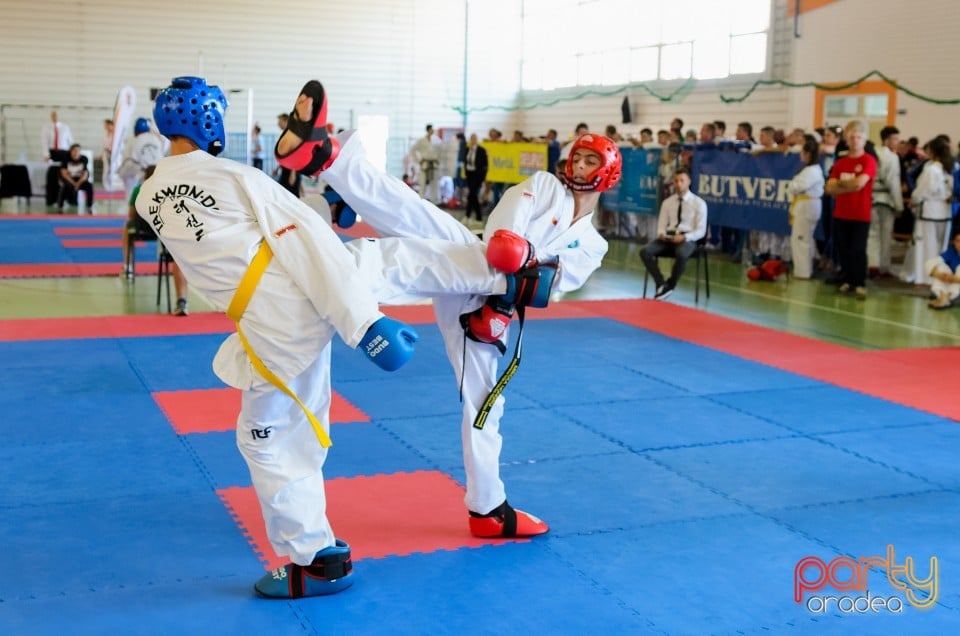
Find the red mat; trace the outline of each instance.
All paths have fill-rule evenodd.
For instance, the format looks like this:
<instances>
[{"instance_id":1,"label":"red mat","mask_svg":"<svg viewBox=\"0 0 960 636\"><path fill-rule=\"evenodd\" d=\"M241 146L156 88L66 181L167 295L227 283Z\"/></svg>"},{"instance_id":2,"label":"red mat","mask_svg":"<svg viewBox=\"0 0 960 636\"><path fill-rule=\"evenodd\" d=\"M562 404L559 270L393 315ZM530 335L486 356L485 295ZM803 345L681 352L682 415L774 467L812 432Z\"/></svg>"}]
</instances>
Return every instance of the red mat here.
<instances>
[{"instance_id":1,"label":"red mat","mask_svg":"<svg viewBox=\"0 0 960 636\"><path fill-rule=\"evenodd\" d=\"M872 352L861 352L811 338L789 334L669 303L650 300L560 301L545 309L527 312L530 320L604 317L859 392L960 422L960 404L945 387L947 370L960 367L960 347ZM229 332L235 328L222 314L192 314L188 321L167 316L125 316L115 317L0 321L0 341L92 337L119 337ZM410 324L426 324L435 321L431 305L383 307L385 314Z\"/></svg>"},{"instance_id":2,"label":"red mat","mask_svg":"<svg viewBox=\"0 0 960 636\"><path fill-rule=\"evenodd\" d=\"M0 222L6 221L29 220L40 220L44 219L70 221L78 221L110 219L126 219L128 215L111 215L103 214L78 216L80 215L62 214L31 213L27 214L4 214L0 215Z\"/></svg>"},{"instance_id":3,"label":"red mat","mask_svg":"<svg viewBox=\"0 0 960 636\"><path fill-rule=\"evenodd\" d=\"M380 236L369 224L362 222L358 222L349 228L345 229L335 226L332 227L336 234L348 237L353 239L360 238L376 238Z\"/></svg>"},{"instance_id":4,"label":"red mat","mask_svg":"<svg viewBox=\"0 0 960 636\"><path fill-rule=\"evenodd\" d=\"M0 278L29 278L118 276L122 266L118 253L117 263L68 263L0 265ZM136 269L137 275L156 275L158 271L158 264L154 262L137 263Z\"/></svg>"},{"instance_id":5,"label":"red mat","mask_svg":"<svg viewBox=\"0 0 960 636\"><path fill-rule=\"evenodd\" d=\"M233 388L220 388L216 389L155 392L151 395L178 434L234 431L241 406L241 391ZM358 408L334 391L332 397L330 416L330 423L370 422L370 418Z\"/></svg>"},{"instance_id":6,"label":"red mat","mask_svg":"<svg viewBox=\"0 0 960 636\"><path fill-rule=\"evenodd\" d=\"M54 235L61 236L98 235L121 235L125 229L121 227L110 228L112 227L96 227L92 228L82 227L53 227Z\"/></svg>"},{"instance_id":7,"label":"red mat","mask_svg":"<svg viewBox=\"0 0 960 636\"><path fill-rule=\"evenodd\" d=\"M350 544L353 561L465 548L475 548L512 542L525 542L529 539L478 539L469 534L467 513L463 503L464 490L446 474L434 470L332 479L326 482L328 516L336 534ZM218 495L268 570L280 567L289 561L275 555L267 539L258 500L252 486L217 490Z\"/></svg>"},{"instance_id":8,"label":"red mat","mask_svg":"<svg viewBox=\"0 0 960 636\"><path fill-rule=\"evenodd\" d=\"M10 341L88 338L110 338L227 333L233 332L235 328L234 322L221 313L193 313L187 318L177 317L164 314L70 318L0 320L0 342Z\"/></svg>"},{"instance_id":9,"label":"red mat","mask_svg":"<svg viewBox=\"0 0 960 636\"><path fill-rule=\"evenodd\" d=\"M66 248L122 248L122 239L62 239L61 244ZM147 242L138 241L134 244L138 246L144 246Z\"/></svg>"}]
</instances>

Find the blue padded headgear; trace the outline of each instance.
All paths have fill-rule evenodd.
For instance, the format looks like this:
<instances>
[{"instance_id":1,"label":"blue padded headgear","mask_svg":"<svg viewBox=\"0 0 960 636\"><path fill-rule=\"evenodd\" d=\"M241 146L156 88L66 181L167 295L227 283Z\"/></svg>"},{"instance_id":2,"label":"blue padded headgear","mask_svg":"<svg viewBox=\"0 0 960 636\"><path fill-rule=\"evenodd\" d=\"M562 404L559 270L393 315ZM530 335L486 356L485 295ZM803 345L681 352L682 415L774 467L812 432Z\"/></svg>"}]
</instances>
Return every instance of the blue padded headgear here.
<instances>
[{"instance_id":1,"label":"blue padded headgear","mask_svg":"<svg viewBox=\"0 0 960 636\"><path fill-rule=\"evenodd\" d=\"M224 113L227 107L226 97L218 86L208 86L204 78L194 77L178 77L173 79L170 86L160 91L156 97L154 112L154 117L160 133L167 137L178 136L186 137L196 143L198 147L215 156L222 152L225 144Z\"/></svg>"},{"instance_id":2,"label":"blue padded headgear","mask_svg":"<svg viewBox=\"0 0 960 636\"><path fill-rule=\"evenodd\" d=\"M150 132L150 127L149 123L147 119L141 117L136 120L134 126L134 134L137 135L144 133Z\"/></svg>"}]
</instances>

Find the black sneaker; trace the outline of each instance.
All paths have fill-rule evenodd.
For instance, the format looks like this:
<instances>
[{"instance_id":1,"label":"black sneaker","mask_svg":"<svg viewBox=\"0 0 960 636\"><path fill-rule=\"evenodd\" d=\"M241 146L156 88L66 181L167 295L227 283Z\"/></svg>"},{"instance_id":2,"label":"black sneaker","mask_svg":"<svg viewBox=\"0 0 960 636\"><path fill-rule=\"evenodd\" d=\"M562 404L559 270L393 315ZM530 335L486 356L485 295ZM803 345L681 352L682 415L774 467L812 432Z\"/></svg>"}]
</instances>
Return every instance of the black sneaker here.
<instances>
[{"instance_id":1,"label":"black sneaker","mask_svg":"<svg viewBox=\"0 0 960 636\"><path fill-rule=\"evenodd\" d=\"M659 287L654 297L655 300L664 300L672 294L674 287L666 283Z\"/></svg>"},{"instance_id":2,"label":"black sneaker","mask_svg":"<svg viewBox=\"0 0 960 636\"><path fill-rule=\"evenodd\" d=\"M173 315L178 316L188 316L187 300L185 298L181 298L177 300L176 310L174 310Z\"/></svg>"}]
</instances>

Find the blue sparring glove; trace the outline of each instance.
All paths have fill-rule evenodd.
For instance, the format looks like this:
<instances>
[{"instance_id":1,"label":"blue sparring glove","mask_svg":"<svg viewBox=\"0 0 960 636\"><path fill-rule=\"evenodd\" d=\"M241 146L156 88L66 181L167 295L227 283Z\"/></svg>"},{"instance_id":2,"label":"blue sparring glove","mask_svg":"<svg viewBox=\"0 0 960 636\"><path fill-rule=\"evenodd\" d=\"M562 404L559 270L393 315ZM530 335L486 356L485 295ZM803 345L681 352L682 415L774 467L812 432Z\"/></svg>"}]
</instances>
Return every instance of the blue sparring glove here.
<instances>
[{"instance_id":1,"label":"blue sparring glove","mask_svg":"<svg viewBox=\"0 0 960 636\"><path fill-rule=\"evenodd\" d=\"M324 192L322 196L331 207L331 223L340 227L346 229L354 225L357 219L357 213L344 201L340 195L331 189Z\"/></svg>"},{"instance_id":2,"label":"blue sparring glove","mask_svg":"<svg viewBox=\"0 0 960 636\"><path fill-rule=\"evenodd\" d=\"M395 371L405 364L413 354L414 350L413 343L417 342L419 337L416 331L407 325L391 318L384 316L375 322L368 330L361 340L359 346L360 350L373 362L378 366L387 371Z\"/></svg>"}]
</instances>

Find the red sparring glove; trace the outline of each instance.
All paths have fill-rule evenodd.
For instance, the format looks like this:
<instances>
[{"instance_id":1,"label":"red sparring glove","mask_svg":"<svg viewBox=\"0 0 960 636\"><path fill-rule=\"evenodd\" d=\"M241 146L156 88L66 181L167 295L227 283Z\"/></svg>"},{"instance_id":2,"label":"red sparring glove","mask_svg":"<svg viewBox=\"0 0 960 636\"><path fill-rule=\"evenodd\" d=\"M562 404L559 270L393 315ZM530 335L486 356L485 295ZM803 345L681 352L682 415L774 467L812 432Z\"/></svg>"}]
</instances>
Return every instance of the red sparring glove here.
<instances>
[{"instance_id":1,"label":"red sparring glove","mask_svg":"<svg viewBox=\"0 0 960 636\"><path fill-rule=\"evenodd\" d=\"M511 274L515 273L531 265L535 262L533 245L523 237L511 231L503 229L497 229L487 244L486 258L489 264L500 272Z\"/></svg>"},{"instance_id":2,"label":"red sparring glove","mask_svg":"<svg viewBox=\"0 0 960 636\"><path fill-rule=\"evenodd\" d=\"M469 314L467 325L470 336L477 341L487 343L495 343L503 336L514 313L514 306L499 300L495 297L491 297L481 308Z\"/></svg>"}]
</instances>

